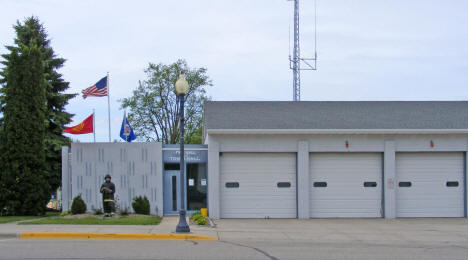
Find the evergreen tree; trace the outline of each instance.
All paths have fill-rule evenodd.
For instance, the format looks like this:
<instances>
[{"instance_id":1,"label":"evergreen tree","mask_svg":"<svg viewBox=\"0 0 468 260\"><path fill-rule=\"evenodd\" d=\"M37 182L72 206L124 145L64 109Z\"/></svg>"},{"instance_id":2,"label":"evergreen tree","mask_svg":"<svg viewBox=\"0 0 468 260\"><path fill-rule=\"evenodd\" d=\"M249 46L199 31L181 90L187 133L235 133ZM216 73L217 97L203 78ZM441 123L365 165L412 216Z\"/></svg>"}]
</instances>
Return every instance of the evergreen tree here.
<instances>
[{"instance_id":1,"label":"evergreen tree","mask_svg":"<svg viewBox=\"0 0 468 260\"><path fill-rule=\"evenodd\" d=\"M6 77L6 83L3 87L3 133L1 146L0 201L0 207L2 214L15 215L36 215L44 213L46 204L49 198L50 187L47 182L45 173L46 169L44 144L46 125L46 98L44 70L43 51L35 44L24 45L20 44L17 48L13 48L8 56L8 65L4 70Z\"/></svg>"},{"instance_id":2,"label":"evergreen tree","mask_svg":"<svg viewBox=\"0 0 468 260\"><path fill-rule=\"evenodd\" d=\"M61 147L70 145L70 140L61 134L65 125L70 123L73 115L65 111L65 107L70 99L77 95L62 93L69 88L69 83L63 80L62 75L57 71L63 66L65 59L60 58L55 55L54 51L50 45L50 41L44 27L37 17L30 17L25 20L22 25L19 21L14 27L16 33L15 46L5 46L11 53L20 46L28 46L35 45L39 48L44 65L44 69L46 101L45 122L46 129L44 142L46 153L46 178L50 188L49 193L53 193L61 184ZM1 77L0 82L3 85L7 82L8 78L4 71L0 73ZM8 68L10 61L9 54L3 55L4 61L1 62ZM5 103L4 98L5 94L3 89L0 89L0 100L3 108Z\"/></svg>"}]
</instances>

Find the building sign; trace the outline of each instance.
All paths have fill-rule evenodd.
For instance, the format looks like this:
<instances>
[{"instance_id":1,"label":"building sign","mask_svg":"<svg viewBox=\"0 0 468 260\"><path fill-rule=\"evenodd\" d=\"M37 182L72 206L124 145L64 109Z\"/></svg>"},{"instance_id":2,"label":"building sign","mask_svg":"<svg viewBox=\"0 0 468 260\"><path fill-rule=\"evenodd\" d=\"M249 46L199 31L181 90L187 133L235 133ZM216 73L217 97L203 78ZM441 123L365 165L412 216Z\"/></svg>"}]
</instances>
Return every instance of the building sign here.
<instances>
[{"instance_id":1,"label":"building sign","mask_svg":"<svg viewBox=\"0 0 468 260\"><path fill-rule=\"evenodd\" d=\"M186 163L200 163L207 162L207 151L201 150L185 150L185 154L184 158ZM180 151L176 150L167 150L163 151L163 158L164 162L168 163L173 162L179 162L180 160Z\"/></svg>"}]
</instances>

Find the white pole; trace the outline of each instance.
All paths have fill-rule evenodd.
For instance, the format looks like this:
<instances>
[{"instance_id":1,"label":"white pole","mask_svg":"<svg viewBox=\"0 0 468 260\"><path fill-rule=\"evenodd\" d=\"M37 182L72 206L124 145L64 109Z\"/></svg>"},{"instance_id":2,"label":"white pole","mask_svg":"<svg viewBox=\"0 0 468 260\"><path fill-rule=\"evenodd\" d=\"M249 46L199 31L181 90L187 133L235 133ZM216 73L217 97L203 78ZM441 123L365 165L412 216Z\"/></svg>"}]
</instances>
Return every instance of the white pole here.
<instances>
[{"instance_id":1,"label":"white pole","mask_svg":"<svg viewBox=\"0 0 468 260\"><path fill-rule=\"evenodd\" d=\"M110 110L110 94L109 77L109 72L107 72L107 90L108 94L107 92L108 100L108 121L109 127L108 125L109 129L108 129L109 131L109 142L111 142L111 127Z\"/></svg>"},{"instance_id":2,"label":"white pole","mask_svg":"<svg viewBox=\"0 0 468 260\"><path fill-rule=\"evenodd\" d=\"M95 109L93 109L93 129L94 143L96 142L95 129Z\"/></svg>"}]
</instances>

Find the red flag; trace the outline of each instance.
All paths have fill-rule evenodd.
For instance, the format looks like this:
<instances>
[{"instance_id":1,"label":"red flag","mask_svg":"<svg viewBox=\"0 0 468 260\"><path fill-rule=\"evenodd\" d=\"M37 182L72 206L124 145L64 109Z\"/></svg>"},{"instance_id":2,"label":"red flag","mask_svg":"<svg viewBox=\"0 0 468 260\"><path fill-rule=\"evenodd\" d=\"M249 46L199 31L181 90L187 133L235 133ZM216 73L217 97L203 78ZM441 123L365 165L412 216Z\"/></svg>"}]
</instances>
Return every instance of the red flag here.
<instances>
[{"instance_id":1,"label":"red flag","mask_svg":"<svg viewBox=\"0 0 468 260\"><path fill-rule=\"evenodd\" d=\"M71 134L84 134L93 133L93 118L94 114L92 114L82 122L79 124L75 126L70 127L66 127L63 131Z\"/></svg>"}]
</instances>

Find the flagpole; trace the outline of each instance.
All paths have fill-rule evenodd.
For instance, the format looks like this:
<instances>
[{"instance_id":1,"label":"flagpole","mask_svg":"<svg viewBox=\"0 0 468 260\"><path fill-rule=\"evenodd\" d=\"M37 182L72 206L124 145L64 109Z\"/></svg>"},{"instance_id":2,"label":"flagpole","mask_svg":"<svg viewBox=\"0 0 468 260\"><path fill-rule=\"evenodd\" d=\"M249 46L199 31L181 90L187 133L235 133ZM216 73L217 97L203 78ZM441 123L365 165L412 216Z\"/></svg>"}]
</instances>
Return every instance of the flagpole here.
<instances>
[{"instance_id":1,"label":"flagpole","mask_svg":"<svg viewBox=\"0 0 468 260\"><path fill-rule=\"evenodd\" d=\"M108 104L108 125L109 129L108 127L109 133L109 142L111 142L111 130L110 113L110 94L109 77L109 72L107 72L107 88Z\"/></svg>"},{"instance_id":2,"label":"flagpole","mask_svg":"<svg viewBox=\"0 0 468 260\"><path fill-rule=\"evenodd\" d=\"M94 143L96 142L95 129L95 109L93 109L93 129Z\"/></svg>"}]
</instances>

